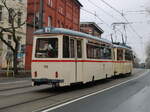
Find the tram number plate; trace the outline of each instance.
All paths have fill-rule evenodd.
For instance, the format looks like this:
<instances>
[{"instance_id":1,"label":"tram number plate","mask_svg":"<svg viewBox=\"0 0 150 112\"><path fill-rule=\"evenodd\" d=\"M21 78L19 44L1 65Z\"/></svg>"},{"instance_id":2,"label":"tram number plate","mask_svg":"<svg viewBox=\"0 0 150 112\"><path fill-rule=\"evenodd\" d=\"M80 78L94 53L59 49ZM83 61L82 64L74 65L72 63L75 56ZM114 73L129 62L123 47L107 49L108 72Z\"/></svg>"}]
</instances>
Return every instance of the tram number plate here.
<instances>
[{"instance_id":1,"label":"tram number plate","mask_svg":"<svg viewBox=\"0 0 150 112\"><path fill-rule=\"evenodd\" d=\"M44 65L44 68L48 68L48 65Z\"/></svg>"}]
</instances>

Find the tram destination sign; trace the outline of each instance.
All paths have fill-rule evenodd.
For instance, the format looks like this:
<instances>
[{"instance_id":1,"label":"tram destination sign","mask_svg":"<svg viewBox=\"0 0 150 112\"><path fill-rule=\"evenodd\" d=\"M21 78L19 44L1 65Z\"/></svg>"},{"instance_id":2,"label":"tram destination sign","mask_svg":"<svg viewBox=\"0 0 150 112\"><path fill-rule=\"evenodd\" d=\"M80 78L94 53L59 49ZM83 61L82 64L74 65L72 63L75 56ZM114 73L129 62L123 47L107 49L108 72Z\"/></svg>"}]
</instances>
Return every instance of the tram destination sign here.
<instances>
[{"instance_id":1,"label":"tram destination sign","mask_svg":"<svg viewBox=\"0 0 150 112\"><path fill-rule=\"evenodd\" d=\"M46 33L50 33L52 29L52 27L45 27L44 29L43 27L43 32Z\"/></svg>"}]
</instances>

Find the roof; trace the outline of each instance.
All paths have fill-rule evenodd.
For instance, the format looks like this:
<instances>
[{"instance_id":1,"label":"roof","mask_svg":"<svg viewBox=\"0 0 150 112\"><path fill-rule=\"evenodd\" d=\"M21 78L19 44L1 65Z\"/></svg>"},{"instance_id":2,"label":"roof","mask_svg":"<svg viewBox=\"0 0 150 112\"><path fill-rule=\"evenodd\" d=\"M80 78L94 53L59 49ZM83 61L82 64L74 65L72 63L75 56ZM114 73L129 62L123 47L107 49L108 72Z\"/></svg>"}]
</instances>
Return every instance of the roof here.
<instances>
[{"instance_id":1,"label":"roof","mask_svg":"<svg viewBox=\"0 0 150 112\"><path fill-rule=\"evenodd\" d=\"M113 44L114 48L121 48L131 50L133 49L129 46L125 45L121 45Z\"/></svg>"},{"instance_id":2,"label":"roof","mask_svg":"<svg viewBox=\"0 0 150 112\"><path fill-rule=\"evenodd\" d=\"M77 0L73 0L82 7L84 6Z\"/></svg>"},{"instance_id":3,"label":"roof","mask_svg":"<svg viewBox=\"0 0 150 112\"><path fill-rule=\"evenodd\" d=\"M111 44L112 44L110 41L105 39L94 36L84 33L72 30L61 28L46 27L42 28L44 29L40 29L34 32L35 35L38 34L36 35L41 34L64 34L74 36L82 37L96 40Z\"/></svg>"},{"instance_id":4,"label":"roof","mask_svg":"<svg viewBox=\"0 0 150 112\"><path fill-rule=\"evenodd\" d=\"M84 25L87 24L88 25L92 25L101 32L104 33L104 31L94 22L80 22L80 25Z\"/></svg>"}]
</instances>

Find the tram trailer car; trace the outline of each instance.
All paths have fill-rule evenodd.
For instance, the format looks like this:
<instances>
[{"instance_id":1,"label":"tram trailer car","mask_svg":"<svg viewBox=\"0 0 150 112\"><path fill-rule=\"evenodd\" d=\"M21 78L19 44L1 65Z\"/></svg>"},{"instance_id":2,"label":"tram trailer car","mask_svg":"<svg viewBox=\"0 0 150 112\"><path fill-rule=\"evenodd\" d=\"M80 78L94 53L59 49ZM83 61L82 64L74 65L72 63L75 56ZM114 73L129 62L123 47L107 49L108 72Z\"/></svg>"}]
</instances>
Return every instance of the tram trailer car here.
<instances>
[{"instance_id":1,"label":"tram trailer car","mask_svg":"<svg viewBox=\"0 0 150 112\"><path fill-rule=\"evenodd\" d=\"M132 74L133 64L133 56L132 49L130 47L123 45L114 45L114 61L115 59L114 64L114 75L121 75L128 74Z\"/></svg>"},{"instance_id":2,"label":"tram trailer car","mask_svg":"<svg viewBox=\"0 0 150 112\"><path fill-rule=\"evenodd\" d=\"M36 31L34 35L33 47L32 58L32 80L33 86L44 84L50 84L54 86L61 86L70 85L76 83L85 83L96 80L102 79L116 75L128 73L132 73L132 61L128 59L129 60L125 60L125 55L124 55L126 51L130 51L131 54L131 49L117 45L114 45L110 42L106 40L83 33L62 28L54 28L46 27L44 28ZM122 55L118 53L120 49L122 53ZM126 53L126 55L129 54L130 53ZM116 57L118 56L122 58L120 58Z\"/></svg>"}]
</instances>

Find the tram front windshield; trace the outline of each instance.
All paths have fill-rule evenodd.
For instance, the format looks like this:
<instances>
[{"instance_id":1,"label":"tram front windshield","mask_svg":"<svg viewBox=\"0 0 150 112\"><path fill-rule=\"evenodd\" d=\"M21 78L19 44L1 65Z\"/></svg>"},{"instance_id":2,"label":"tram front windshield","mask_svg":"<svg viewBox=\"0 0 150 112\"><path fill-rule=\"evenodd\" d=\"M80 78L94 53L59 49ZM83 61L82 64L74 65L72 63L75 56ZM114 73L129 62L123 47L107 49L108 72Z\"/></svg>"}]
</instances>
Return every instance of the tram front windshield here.
<instances>
[{"instance_id":1,"label":"tram front windshield","mask_svg":"<svg viewBox=\"0 0 150 112\"><path fill-rule=\"evenodd\" d=\"M36 41L36 46L35 57L38 58L58 58L58 39L56 38L38 38Z\"/></svg>"}]
</instances>

